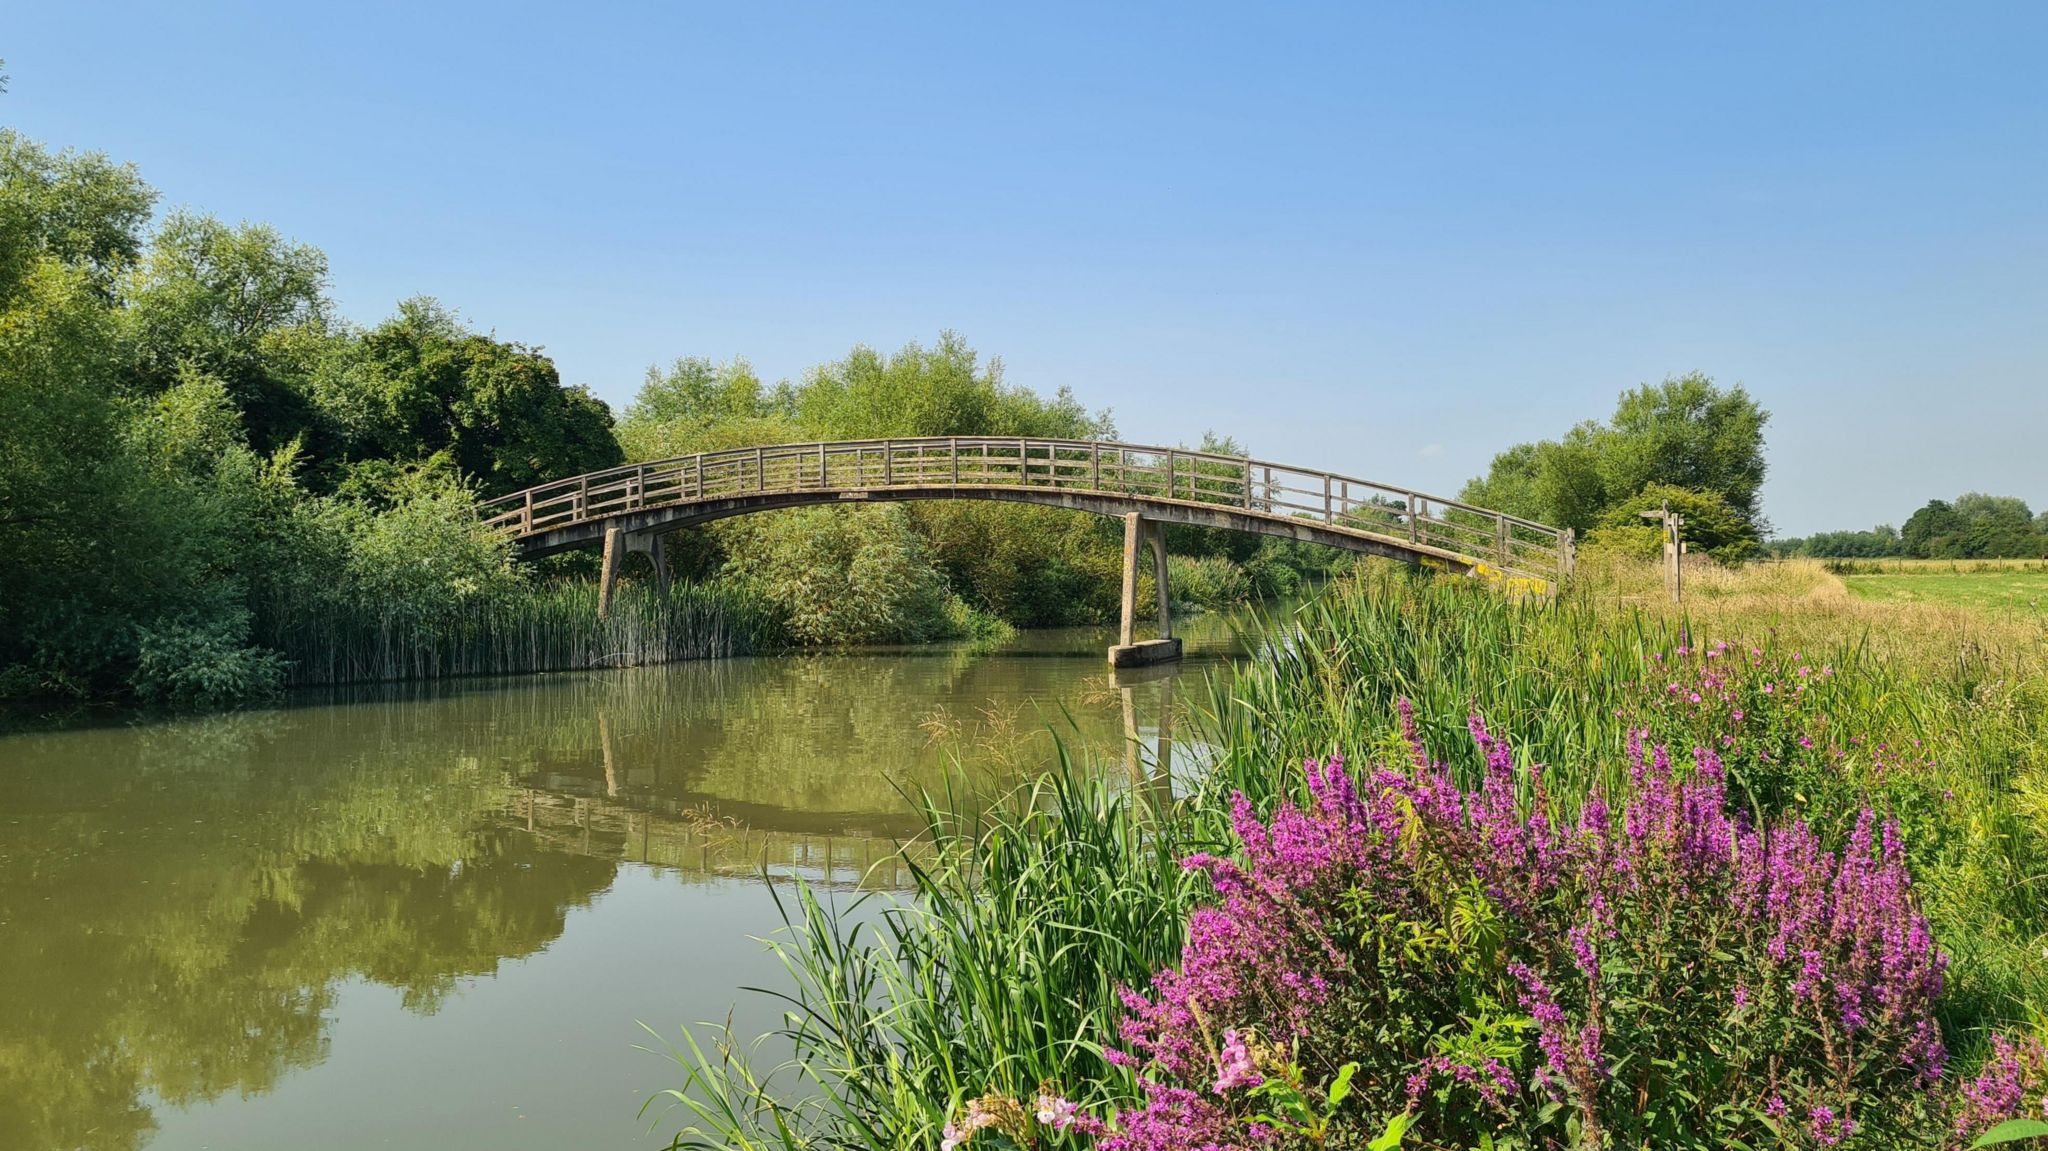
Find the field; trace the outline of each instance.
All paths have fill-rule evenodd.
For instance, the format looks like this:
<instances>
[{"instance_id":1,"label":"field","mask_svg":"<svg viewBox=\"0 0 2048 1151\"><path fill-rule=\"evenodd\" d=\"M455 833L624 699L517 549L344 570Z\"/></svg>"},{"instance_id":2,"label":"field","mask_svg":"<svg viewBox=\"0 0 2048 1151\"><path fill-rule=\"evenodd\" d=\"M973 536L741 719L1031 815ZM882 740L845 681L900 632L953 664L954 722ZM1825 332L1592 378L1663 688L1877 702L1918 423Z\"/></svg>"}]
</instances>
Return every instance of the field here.
<instances>
[{"instance_id":1,"label":"field","mask_svg":"<svg viewBox=\"0 0 2048 1151\"><path fill-rule=\"evenodd\" d=\"M1839 574L1851 595L1873 602L1951 605L1984 611L2048 618L2048 564L2008 561L1968 564L1937 561L1894 563L1856 565Z\"/></svg>"}]
</instances>

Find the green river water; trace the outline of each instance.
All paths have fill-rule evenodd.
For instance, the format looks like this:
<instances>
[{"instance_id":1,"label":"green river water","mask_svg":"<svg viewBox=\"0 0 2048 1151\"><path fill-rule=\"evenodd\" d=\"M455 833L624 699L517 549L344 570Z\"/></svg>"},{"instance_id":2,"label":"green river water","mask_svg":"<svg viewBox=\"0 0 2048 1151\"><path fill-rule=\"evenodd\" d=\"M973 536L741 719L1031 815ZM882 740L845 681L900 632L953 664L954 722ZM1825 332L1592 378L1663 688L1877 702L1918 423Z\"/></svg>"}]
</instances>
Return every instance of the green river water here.
<instances>
[{"instance_id":1,"label":"green river water","mask_svg":"<svg viewBox=\"0 0 2048 1151\"><path fill-rule=\"evenodd\" d=\"M772 1005L737 989L780 980L757 939L780 924L763 875L828 883L840 898L897 883L890 845L916 825L899 787L943 784L957 755L987 788L1050 760L1056 726L1104 771L1161 786L1156 760L1163 745L1182 767L1200 751L1174 742L1170 702L1239 650L1226 620L1196 630L1181 674L1119 688L1103 666L1104 635L1092 632L1028 633L1006 649L787 656L354 692L257 712L0 734L0 1149L646 1148L664 1145L680 1119L640 1105L682 1076L641 1022L674 1039L683 1023L727 1017L749 1034L774 1024Z\"/></svg>"}]
</instances>

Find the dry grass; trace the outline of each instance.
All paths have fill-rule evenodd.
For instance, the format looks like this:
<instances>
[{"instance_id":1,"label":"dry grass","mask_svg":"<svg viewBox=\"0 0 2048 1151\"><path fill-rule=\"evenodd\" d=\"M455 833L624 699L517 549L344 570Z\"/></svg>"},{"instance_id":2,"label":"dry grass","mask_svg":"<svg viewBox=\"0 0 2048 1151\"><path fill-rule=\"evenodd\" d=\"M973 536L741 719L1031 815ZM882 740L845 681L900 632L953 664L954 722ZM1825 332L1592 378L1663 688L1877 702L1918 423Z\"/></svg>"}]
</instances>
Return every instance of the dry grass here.
<instances>
[{"instance_id":1,"label":"dry grass","mask_svg":"<svg viewBox=\"0 0 2048 1151\"><path fill-rule=\"evenodd\" d=\"M1665 616L1682 610L1702 636L1734 640L1773 637L1816 646L1861 642L1882 658L1917 665L1971 658L2009 678L2048 676L2048 621L2041 616L1987 611L1957 603L1879 600L1856 596L1824 561L1800 559L1726 567L1710 564L1687 566L1683 608L1671 604L1663 587L1660 566L1650 562L1606 558L1581 566L1580 585L1600 600Z\"/></svg>"}]
</instances>

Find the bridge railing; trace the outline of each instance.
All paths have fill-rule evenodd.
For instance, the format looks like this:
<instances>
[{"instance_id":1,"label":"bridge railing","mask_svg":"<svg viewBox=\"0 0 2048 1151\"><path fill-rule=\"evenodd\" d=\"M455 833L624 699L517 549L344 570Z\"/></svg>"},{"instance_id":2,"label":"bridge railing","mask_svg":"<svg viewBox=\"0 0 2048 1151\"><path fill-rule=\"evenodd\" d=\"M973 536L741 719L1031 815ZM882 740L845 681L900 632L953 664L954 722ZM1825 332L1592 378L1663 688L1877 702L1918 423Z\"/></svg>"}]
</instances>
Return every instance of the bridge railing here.
<instances>
[{"instance_id":1,"label":"bridge railing","mask_svg":"<svg viewBox=\"0 0 2048 1151\"><path fill-rule=\"evenodd\" d=\"M1508 574L1548 580L1570 572L1572 549L1569 534L1549 526L1397 486L1251 458L1148 445L1006 437L929 437L764 446L698 454L614 468L534 487L486 502L489 525L519 538L634 511L759 495L833 491L848 499L872 490L949 488L1050 490L1147 498L1227 508L1265 517L1300 520L1342 532L1373 537L1427 555L1486 564Z\"/></svg>"}]
</instances>

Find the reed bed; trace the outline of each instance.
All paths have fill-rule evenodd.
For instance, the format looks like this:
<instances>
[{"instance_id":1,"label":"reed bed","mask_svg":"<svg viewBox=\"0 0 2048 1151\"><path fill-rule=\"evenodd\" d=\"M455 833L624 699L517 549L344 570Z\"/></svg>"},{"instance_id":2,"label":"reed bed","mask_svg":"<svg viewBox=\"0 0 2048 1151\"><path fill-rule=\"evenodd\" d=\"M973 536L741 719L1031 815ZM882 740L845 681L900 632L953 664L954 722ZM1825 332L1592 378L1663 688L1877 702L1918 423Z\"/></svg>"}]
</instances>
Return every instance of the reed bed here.
<instances>
[{"instance_id":1,"label":"reed bed","mask_svg":"<svg viewBox=\"0 0 2048 1151\"><path fill-rule=\"evenodd\" d=\"M765 650L780 641L773 611L755 595L724 585L677 585L665 594L646 584L621 584L605 619L597 611L598 588L590 580L522 586L509 592L421 609L409 604L371 605L326 602L272 606L259 617L259 642L280 652L289 661L288 686L299 687L610 668L732 656Z\"/></svg>"}]
</instances>

